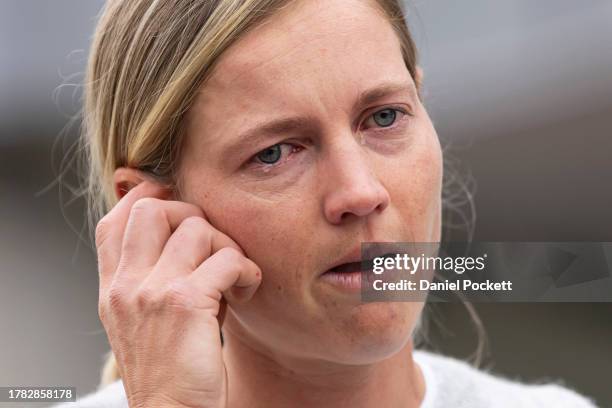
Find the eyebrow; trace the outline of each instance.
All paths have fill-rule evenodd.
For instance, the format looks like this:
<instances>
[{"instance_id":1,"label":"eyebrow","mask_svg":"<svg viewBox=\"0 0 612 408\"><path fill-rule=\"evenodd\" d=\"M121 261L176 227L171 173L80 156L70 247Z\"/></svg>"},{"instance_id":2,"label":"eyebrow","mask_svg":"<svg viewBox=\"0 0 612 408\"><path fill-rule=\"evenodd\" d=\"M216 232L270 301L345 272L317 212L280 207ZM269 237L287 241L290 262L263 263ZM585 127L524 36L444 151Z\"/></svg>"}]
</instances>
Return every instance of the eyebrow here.
<instances>
[{"instance_id":1,"label":"eyebrow","mask_svg":"<svg viewBox=\"0 0 612 408\"><path fill-rule=\"evenodd\" d=\"M361 106L375 102L377 100L390 95L404 93L408 93L413 98L416 96L414 87L412 83L404 82L406 83L391 82L387 82L362 92L359 96L353 108L355 110Z\"/></svg>"},{"instance_id":2,"label":"eyebrow","mask_svg":"<svg viewBox=\"0 0 612 408\"><path fill-rule=\"evenodd\" d=\"M228 146L228 151L236 151L243 145L249 143L254 143L271 136L285 133L289 133L296 130L311 127L313 123L312 118L301 116L290 116L292 117L279 118L258 124L251 128L241 133L239 137ZM360 108L359 107L370 104L378 100L391 95L404 94L409 94L413 101L416 96L414 85L408 82L385 82L360 93L356 101L353 106L353 112Z\"/></svg>"}]
</instances>

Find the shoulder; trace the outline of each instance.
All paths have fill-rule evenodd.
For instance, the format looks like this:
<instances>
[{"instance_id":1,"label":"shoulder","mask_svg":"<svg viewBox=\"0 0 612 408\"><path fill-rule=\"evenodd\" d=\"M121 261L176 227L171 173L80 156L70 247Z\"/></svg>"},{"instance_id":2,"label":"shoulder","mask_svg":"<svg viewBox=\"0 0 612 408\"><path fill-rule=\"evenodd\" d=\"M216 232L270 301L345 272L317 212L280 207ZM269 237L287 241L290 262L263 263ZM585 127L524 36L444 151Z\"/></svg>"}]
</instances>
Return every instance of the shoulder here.
<instances>
[{"instance_id":1,"label":"shoulder","mask_svg":"<svg viewBox=\"0 0 612 408\"><path fill-rule=\"evenodd\" d=\"M426 392L422 408L452 407L463 408L474 408L485 407L489 408L522 407L526 408L547 407L553 406L557 408L596 408L595 403L559 382L525 384L521 380L507 378L493 374L485 369L477 369L466 362L453 358L420 350L416 350L413 357L421 369L425 378Z\"/></svg>"},{"instance_id":2,"label":"shoulder","mask_svg":"<svg viewBox=\"0 0 612 408\"><path fill-rule=\"evenodd\" d=\"M77 397L76 402L66 402L52 406L51 408L129 408L123 384L121 380L116 380L116 381L86 395Z\"/></svg>"}]
</instances>

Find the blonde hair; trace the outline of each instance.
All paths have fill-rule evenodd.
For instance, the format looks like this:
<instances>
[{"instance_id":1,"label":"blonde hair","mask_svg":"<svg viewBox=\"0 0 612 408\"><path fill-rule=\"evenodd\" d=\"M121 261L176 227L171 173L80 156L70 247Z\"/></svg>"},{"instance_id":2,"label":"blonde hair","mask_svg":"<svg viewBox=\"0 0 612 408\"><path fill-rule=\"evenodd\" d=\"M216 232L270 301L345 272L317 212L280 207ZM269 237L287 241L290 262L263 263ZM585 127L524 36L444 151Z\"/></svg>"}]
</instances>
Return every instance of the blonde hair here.
<instances>
[{"instance_id":1,"label":"blonde hair","mask_svg":"<svg viewBox=\"0 0 612 408\"><path fill-rule=\"evenodd\" d=\"M89 214L89 230L93 232L95 223L118 201L114 191L113 174L117 168L123 166L141 169L166 184L177 185L175 170L184 134L183 118L198 90L210 75L221 54L249 30L264 22L266 18L297 0L109 0L101 11L92 41L84 83L84 99L82 122L81 151L85 152L84 163L87 168L86 185ZM391 23L399 39L405 64L411 75L416 80L416 49L408 29L401 0L374 0L373 4ZM109 351L102 373L101 387L121 378L113 354Z\"/></svg>"}]
</instances>

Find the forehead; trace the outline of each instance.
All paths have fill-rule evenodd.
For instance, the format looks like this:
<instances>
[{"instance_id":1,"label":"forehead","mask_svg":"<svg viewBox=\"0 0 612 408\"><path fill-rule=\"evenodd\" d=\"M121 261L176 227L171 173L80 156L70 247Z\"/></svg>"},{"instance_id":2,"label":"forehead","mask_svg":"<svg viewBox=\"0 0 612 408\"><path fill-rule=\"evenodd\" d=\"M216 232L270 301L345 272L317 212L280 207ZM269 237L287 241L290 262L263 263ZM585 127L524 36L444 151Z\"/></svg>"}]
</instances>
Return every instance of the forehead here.
<instances>
[{"instance_id":1,"label":"forehead","mask_svg":"<svg viewBox=\"0 0 612 408\"><path fill-rule=\"evenodd\" d=\"M289 4L285 9L268 19L263 25L248 33L223 54L214 77L217 82L227 85L232 84L243 76L247 76L251 79L271 73L279 74L285 77L297 72L307 73L317 66L324 66L331 58L334 64L357 56L368 57L372 47L377 47L383 52L400 46L390 25L370 1L362 0L302 0Z\"/></svg>"},{"instance_id":2,"label":"forehead","mask_svg":"<svg viewBox=\"0 0 612 408\"><path fill-rule=\"evenodd\" d=\"M332 106L348 106L362 90L372 87L384 80L413 82L403 62L399 41L388 21L370 0L302 0L294 2L242 37L221 55L212 75L200 91L190 112L190 126L205 126L211 133L220 117L240 119L230 124L224 123L224 131L232 131L228 127L240 125L252 120L267 118L274 112L304 113L304 109L326 111Z\"/></svg>"}]
</instances>

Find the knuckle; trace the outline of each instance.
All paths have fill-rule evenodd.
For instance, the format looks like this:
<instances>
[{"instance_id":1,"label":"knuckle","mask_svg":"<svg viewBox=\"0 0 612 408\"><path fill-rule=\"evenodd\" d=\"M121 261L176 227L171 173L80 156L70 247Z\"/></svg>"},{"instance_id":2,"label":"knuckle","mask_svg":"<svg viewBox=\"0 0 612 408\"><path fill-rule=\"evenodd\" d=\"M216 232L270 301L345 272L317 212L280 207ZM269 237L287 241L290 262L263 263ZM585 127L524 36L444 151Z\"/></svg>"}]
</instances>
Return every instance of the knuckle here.
<instances>
[{"instance_id":1,"label":"knuckle","mask_svg":"<svg viewBox=\"0 0 612 408\"><path fill-rule=\"evenodd\" d=\"M147 312L157 312L170 309L175 310L186 310L191 309L193 305L193 301L190 296L187 288L180 284L172 283L165 288L159 291L146 287L139 290L136 296L136 302L140 311Z\"/></svg>"},{"instance_id":2,"label":"knuckle","mask_svg":"<svg viewBox=\"0 0 612 408\"><path fill-rule=\"evenodd\" d=\"M239 251L234 248L230 247L224 247L218 251L220 256L226 261L232 263L232 264L241 263L242 261L243 256Z\"/></svg>"},{"instance_id":3,"label":"knuckle","mask_svg":"<svg viewBox=\"0 0 612 408\"><path fill-rule=\"evenodd\" d=\"M158 305L159 303L158 296L152 288L144 287L139 289L135 296L135 301L137 306L139 310L144 310L149 309Z\"/></svg>"},{"instance_id":4,"label":"knuckle","mask_svg":"<svg viewBox=\"0 0 612 408\"><path fill-rule=\"evenodd\" d=\"M192 228L196 228L203 229L208 227L208 224L204 218L197 216L193 216L193 215L185 218L182 222L182 224L184 224L188 227Z\"/></svg>"},{"instance_id":5,"label":"knuckle","mask_svg":"<svg viewBox=\"0 0 612 408\"><path fill-rule=\"evenodd\" d=\"M171 285L164 291L163 298L164 304L168 307L183 309L189 309L193 306L193 302L188 292L180 285Z\"/></svg>"},{"instance_id":6,"label":"knuckle","mask_svg":"<svg viewBox=\"0 0 612 408\"><path fill-rule=\"evenodd\" d=\"M135 201L130 210L130 218L137 216L141 216L141 214L145 214L153 216L157 216L162 213L162 209L160 205L161 200L151 197L142 197Z\"/></svg>"},{"instance_id":7,"label":"knuckle","mask_svg":"<svg viewBox=\"0 0 612 408\"><path fill-rule=\"evenodd\" d=\"M115 285L111 285L111 287L109 288L106 301L104 300L100 301L100 306L104 315L106 315L108 308L108 312L113 312L123 310L126 304L126 297L124 292L119 286Z\"/></svg>"},{"instance_id":8,"label":"knuckle","mask_svg":"<svg viewBox=\"0 0 612 408\"><path fill-rule=\"evenodd\" d=\"M152 208L155 207L158 200L156 198L150 197L143 197L138 199L137 199L132 206L132 209L141 210L147 210Z\"/></svg>"},{"instance_id":9,"label":"knuckle","mask_svg":"<svg viewBox=\"0 0 612 408\"><path fill-rule=\"evenodd\" d=\"M212 239L212 230L204 218L193 216L184 219L173 234L173 240L176 240L180 243L192 242L199 247L207 247L210 243Z\"/></svg>"},{"instance_id":10,"label":"knuckle","mask_svg":"<svg viewBox=\"0 0 612 408\"><path fill-rule=\"evenodd\" d=\"M183 238L191 240L197 240L198 244L203 246L209 243L212 239L212 231L207 221L202 218L194 216L188 217L182 222L183 226L179 232L181 234L179 238Z\"/></svg>"}]
</instances>

